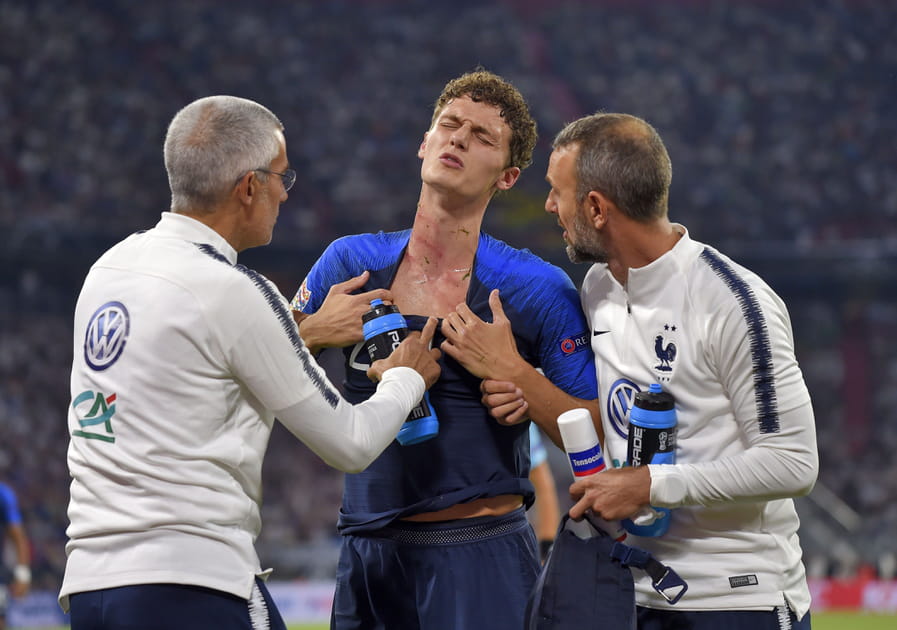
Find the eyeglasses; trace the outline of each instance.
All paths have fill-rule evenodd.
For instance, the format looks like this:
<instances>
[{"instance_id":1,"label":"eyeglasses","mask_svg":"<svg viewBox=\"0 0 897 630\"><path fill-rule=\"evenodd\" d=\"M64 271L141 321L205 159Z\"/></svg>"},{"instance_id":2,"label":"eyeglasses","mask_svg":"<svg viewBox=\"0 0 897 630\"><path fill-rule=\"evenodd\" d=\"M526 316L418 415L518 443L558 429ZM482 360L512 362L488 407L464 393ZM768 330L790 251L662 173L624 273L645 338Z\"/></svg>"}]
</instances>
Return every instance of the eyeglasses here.
<instances>
[{"instance_id":1,"label":"eyeglasses","mask_svg":"<svg viewBox=\"0 0 897 630\"><path fill-rule=\"evenodd\" d=\"M297 176L296 170L288 169L282 172L277 172L262 168L252 170L280 176L282 179L284 190L288 192L294 186Z\"/></svg>"}]
</instances>

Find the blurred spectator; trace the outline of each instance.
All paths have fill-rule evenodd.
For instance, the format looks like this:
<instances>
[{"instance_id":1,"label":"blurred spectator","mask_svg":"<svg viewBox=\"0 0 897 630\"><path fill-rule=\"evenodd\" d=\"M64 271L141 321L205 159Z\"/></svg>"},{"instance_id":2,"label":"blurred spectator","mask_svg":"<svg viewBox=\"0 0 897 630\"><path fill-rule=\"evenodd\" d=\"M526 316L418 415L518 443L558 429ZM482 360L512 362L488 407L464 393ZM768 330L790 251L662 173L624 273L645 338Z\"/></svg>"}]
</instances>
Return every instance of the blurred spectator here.
<instances>
[{"instance_id":1,"label":"blurred spectator","mask_svg":"<svg viewBox=\"0 0 897 630\"><path fill-rule=\"evenodd\" d=\"M15 492L10 486L0 481L0 550L4 547L7 539L11 541L15 552L15 563L11 576L7 579L5 575L6 567L0 566L0 630L6 628L6 616L8 597L21 598L27 594L31 585L31 558L30 547Z\"/></svg>"}]
</instances>

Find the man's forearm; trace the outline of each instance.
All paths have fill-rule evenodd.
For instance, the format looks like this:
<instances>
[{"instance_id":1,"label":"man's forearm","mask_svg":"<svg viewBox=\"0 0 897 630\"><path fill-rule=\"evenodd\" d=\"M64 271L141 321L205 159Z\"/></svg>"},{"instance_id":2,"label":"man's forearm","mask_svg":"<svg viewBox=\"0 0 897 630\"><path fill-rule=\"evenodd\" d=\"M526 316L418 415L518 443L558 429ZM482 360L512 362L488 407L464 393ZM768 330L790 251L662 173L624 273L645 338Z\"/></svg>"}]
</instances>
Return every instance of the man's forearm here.
<instances>
[{"instance_id":1,"label":"man's forearm","mask_svg":"<svg viewBox=\"0 0 897 630\"><path fill-rule=\"evenodd\" d=\"M560 414L573 408L586 408L590 413L600 439L603 443L603 432L597 400L584 400L568 394L556 386L551 381L532 366L521 359L513 367L509 374L500 378L512 382L520 388L528 405L528 415L547 435L557 446L563 448L556 420Z\"/></svg>"},{"instance_id":2,"label":"man's forearm","mask_svg":"<svg viewBox=\"0 0 897 630\"><path fill-rule=\"evenodd\" d=\"M326 340L319 335L314 325L314 316L293 310L293 317L298 326L300 336L303 342L313 355L317 355L325 346Z\"/></svg>"}]
</instances>

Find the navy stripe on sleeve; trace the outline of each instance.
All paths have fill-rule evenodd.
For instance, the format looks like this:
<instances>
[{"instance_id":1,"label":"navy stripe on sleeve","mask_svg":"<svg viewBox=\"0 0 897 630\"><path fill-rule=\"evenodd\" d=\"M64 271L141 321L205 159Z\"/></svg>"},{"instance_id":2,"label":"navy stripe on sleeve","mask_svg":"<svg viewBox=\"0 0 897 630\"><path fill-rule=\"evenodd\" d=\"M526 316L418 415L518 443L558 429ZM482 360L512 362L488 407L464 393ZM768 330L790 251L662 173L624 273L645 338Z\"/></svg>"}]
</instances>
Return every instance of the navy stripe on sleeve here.
<instances>
[{"instance_id":1,"label":"navy stripe on sleeve","mask_svg":"<svg viewBox=\"0 0 897 630\"><path fill-rule=\"evenodd\" d=\"M733 293L739 304L745 321L747 325L754 381L754 391L760 428L760 433L778 433L780 429L771 347L765 317L755 294L747 282L725 261L716 252L705 248L700 256L724 282Z\"/></svg>"},{"instance_id":2,"label":"navy stripe on sleeve","mask_svg":"<svg viewBox=\"0 0 897 630\"><path fill-rule=\"evenodd\" d=\"M335 409L340 401L340 396L311 364L310 353L303 351L304 345L291 314L285 306L278 292L263 275L240 264L233 265L212 246L207 244L196 243L197 247L205 254L219 261L224 263L248 277L262 294L278 319L302 364L303 370L330 406Z\"/></svg>"}]
</instances>

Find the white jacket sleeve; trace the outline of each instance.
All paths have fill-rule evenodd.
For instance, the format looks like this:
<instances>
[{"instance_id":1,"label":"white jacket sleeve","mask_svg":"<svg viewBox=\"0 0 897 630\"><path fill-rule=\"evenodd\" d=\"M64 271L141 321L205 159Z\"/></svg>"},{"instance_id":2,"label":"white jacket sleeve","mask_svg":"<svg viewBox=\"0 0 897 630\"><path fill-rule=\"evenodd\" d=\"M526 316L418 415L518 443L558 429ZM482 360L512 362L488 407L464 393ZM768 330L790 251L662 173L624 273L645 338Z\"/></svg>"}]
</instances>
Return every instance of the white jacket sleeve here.
<instances>
[{"instance_id":1,"label":"white jacket sleeve","mask_svg":"<svg viewBox=\"0 0 897 630\"><path fill-rule=\"evenodd\" d=\"M374 395L366 402L353 406L345 400L302 342L286 301L266 279L256 276L257 287L238 281L229 289L228 298L239 305L239 317L219 317L216 321L227 364L233 375L249 391L259 414L273 414L296 436L304 442L328 464L345 472L358 472L371 463L393 440L406 417L423 396L425 389L424 379L412 368L398 367L386 371Z\"/></svg>"},{"instance_id":2,"label":"white jacket sleeve","mask_svg":"<svg viewBox=\"0 0 897 630\"><path fill-rule=\"evenodd\" d=\"M311 397L299 403L275 412L276 417L295 435L328 464L345 472L356 473L364 469L392 442L410 411L423 397L425 390L424 380L415 370L405 367L396 367L385 371L373 397L355 406L341 398L334 409L321 397Z\"/></svg>"},{"instance_id":3,"label":"white jacket sleeve","mask_svg":"<svg viewBox=\"0 0 897 630\"><path fill-rule=\"evenodd\" d=\"M763 284L755 288L768 345L764 347L764 360L759 364L741 313L733 307L730 313L718 312L708 320L709 360L729 397L732 413L739 432L738 443L745 445L741 452L701 462L651 466L651 504L671 508L687 505L709 506L729 502L767 501L804 495L812 491L818 472L818 458L814 417L810 397L795 356L792 331L786 308L779 298ZM767 401L766 405L758 404L760 397Z\"/></svg>"},{"instance_id":4,"label":"white jacket sleeve","mask_svg":"<svg viewBox=\"0 0 897 630\"><path fill-rule=\"evenodd\" d=\"M774 437L750 446L739 455L701 463L668 465L649 465L651 476L651 504L660 507L674 508L689 505L711 505L732 502L764 501L799 496L809 493L815 483L818 470L818 459L812 409L808 403L787 413L787 428Z\"/></svg>"}]
</instances>

